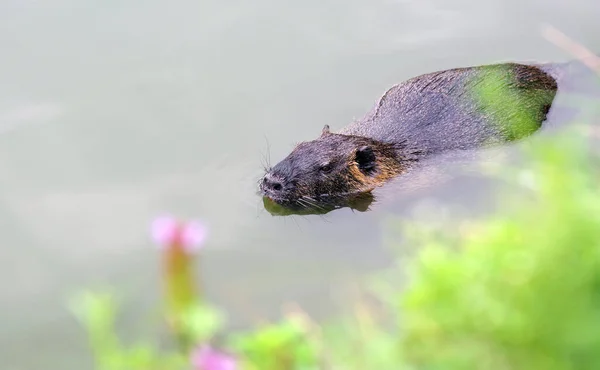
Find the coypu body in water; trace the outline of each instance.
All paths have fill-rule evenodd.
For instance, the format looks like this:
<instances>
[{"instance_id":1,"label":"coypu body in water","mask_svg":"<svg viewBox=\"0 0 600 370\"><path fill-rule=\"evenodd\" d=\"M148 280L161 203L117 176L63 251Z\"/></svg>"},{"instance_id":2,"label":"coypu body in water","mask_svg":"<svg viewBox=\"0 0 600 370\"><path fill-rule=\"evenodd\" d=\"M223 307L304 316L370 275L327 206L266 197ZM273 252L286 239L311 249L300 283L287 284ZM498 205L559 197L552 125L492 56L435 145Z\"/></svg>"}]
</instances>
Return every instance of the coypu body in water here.
<instances>
[{"instance_id":1,"label":"coypu body in water","mask_svg":"<svg viewBox=\"0 0 600 370\"><path fill-rule=\"evenodd\" d=\"M453 69L417 76L392 87L380 98L371 111L361 119L333 133L326 124L318 139L298 144L289 155L267 171L259 184L260 194L268 201L284 206L311 207L323 202L342 200L342 204L358 194L367 193L420 164L424 159L451 151L479 149L523 139L541 128L553 103L561 80L567 73L572 62L563 63L531 64L507 63Z\"/></svg>"}]
</instances>

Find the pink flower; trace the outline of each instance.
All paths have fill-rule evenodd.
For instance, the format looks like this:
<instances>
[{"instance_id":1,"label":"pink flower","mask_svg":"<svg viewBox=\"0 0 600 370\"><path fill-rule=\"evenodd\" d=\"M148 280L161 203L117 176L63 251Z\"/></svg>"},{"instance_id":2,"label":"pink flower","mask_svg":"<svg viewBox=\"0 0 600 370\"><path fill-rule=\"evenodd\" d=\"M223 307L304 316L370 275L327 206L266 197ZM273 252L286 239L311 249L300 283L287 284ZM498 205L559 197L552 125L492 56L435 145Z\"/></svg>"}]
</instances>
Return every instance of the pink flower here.
<instances>
[{"instance_id":1,"label":"pink flower","mask_svg":"<svg viewBox=\"0 0 600 370\"><path fill-rule=\"evenodd\" d=\"M205 345L197 349L192 353L191 360L194 370L236 370L236 362L233 357L225 353L213 349L212 347Z\"/></svg>"},{"instance_id":2,"label":"pink flower","mask_svg":"<svg viewBox=\"0 0 600 370\"><path fill-rule=\"evenodd\" d=\"M178 220L171 216L163 216L154 220L151 227L151 233L153 241L161 247L175 247L179 246L188 252L194 252L200 248L207 236L207 228L200 221L192 220L186 223Z\"/></svg>"}]
</instances>

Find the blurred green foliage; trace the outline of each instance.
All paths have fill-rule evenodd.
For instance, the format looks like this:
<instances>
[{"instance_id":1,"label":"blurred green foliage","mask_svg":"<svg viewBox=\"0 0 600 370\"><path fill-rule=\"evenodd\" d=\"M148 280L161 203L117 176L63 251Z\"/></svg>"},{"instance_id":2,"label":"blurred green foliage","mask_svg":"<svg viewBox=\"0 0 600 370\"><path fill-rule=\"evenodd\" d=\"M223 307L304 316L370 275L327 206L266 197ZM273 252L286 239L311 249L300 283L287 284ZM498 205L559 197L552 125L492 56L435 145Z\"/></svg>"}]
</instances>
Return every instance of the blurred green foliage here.
<instances>
[{"instance_id":1,"label":"blurred green foliage","mask_svg":"<svg viewBox=\"0 0 600 370\"><path fill-rule=\"evenodd\" d=\"M124 345L117 336L115 328L115 322L117 318L117 303L113 295L108 293L84 292L74 298L70 305L71 311L87 331L97 370L140 370L185 369L189 362L188 358L178 353L166 354L160 352L157 344L143 341L130 346Z\"/></svg>"},{"instance_id":2,"label":"blurred green foliage","mask_svg":"<svg viewBox=\"0 0 600 370\"><path fill-rule=\"evenodd\" d=\"M232 335L232 347L236 353L244 354L240 361L243 369L252 370L287 369L292 370L319 369L319 345L317 340L313 340L305 322L298 317L291 316L278 324L266 325L248 333Z\"/></svg>"},{"instance_id":3,"label":"blurred green foliage","mask_svg":"<svg viewBox=\"0 0 600 370\"><path fill-rule=\"evenodd\" d=\"M600 275L600 204L598 160L591 162L582 140L572 140L573 136L565 136L536 146L531 155L534 161L528 173L514 173L513 180L527 177L533 189L529 197L519 197L519 204L484 222L479 222L462 233L458 252L445 248L443 241L432 241L425 244L412 268L409 288L398 300L405 331L402 340L407 362L421 369L588 369L600 368Z\"/></svg>"}]
</instances>

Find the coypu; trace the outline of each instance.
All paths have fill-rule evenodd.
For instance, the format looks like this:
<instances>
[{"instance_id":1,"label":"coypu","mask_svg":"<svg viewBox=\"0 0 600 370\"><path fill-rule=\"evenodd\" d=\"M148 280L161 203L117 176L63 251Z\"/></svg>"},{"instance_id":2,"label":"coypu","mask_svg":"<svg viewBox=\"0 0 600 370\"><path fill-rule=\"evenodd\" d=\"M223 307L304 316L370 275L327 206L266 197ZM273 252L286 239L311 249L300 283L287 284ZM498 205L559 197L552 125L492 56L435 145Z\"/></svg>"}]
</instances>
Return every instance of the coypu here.
<instances>
[{"instance_id":1,"label":"coypu","mask_svg":"<svg viewBox=\"0 0 600 370\"><path fill-rule=\"evenodd\" d=\"M525 138L540 129L553 103L559 83L571 62L538 64L505 63L452 69L426 74L412 78L390 88L364 117L334 133L326 124L317 139L298 144L287 157L266 171L259 183L260 194L266 199L281 205L310 206L371 191L392 179L409 171L426 158L450 151L476 149L512 142Z\"/></svg>"}]
</instances>

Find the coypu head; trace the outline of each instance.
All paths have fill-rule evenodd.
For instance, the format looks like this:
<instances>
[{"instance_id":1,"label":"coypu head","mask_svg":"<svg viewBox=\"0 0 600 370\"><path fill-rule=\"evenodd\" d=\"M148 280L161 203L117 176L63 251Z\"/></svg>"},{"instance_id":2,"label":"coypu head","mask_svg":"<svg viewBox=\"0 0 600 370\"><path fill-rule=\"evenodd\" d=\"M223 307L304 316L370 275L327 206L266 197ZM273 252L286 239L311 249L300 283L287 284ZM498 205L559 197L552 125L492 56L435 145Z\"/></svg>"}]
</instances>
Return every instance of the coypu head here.
<instances>
[{"instance_id":1,"label":"coypu head","mask_svg":"<svg viewBox=\"0 0 600 370\"><path fill-rule=\"evenodd\" d=\"M338 197L346 198L360 193L369 192L386 181L402 172L406 165L399 158L397 145L384 143L364 137L331 133L326 124L320 137L315 140L298 144L288 156L267 171L259 183L260 192L263 196L277 203L313 206L318 202L329 201Z\"/></svg>"}]
</instances>

